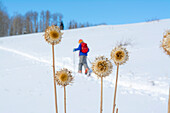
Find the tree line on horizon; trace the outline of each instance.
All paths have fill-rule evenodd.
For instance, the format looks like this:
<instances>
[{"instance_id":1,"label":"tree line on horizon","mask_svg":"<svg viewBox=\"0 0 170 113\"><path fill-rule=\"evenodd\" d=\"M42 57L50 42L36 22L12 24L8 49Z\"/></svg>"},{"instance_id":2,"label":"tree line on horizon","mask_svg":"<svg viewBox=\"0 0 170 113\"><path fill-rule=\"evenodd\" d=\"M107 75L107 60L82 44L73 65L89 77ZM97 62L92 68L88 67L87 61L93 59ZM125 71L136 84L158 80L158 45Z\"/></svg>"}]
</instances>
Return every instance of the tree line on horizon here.
<instances>
[{"instance_id":1,"label":"tree line on horizon","mask_svg":"<svg viewBox=\"0 0 170 113\"><path fill-rule=\"evenodd\" d=\"M52 25L56 25L59 26L63 19L63 15L60 13L52 13L48 10L46 11L42 11L39 13L35 11L29 11L22 15L18 13L13 14L15 15L9 16L8 14L5 7L3 5L1 1L0 3L0 37L6 36L10 36L24 34L35 33L40 32L44 32L47 27ZM72 29L84 27L95 26L86 22L88 23L79 23L74 20L70 20L68 24L68 27L64 27L67 29ZM100 25L99 23L98 25Z\"/></svg>"}]
</instances>

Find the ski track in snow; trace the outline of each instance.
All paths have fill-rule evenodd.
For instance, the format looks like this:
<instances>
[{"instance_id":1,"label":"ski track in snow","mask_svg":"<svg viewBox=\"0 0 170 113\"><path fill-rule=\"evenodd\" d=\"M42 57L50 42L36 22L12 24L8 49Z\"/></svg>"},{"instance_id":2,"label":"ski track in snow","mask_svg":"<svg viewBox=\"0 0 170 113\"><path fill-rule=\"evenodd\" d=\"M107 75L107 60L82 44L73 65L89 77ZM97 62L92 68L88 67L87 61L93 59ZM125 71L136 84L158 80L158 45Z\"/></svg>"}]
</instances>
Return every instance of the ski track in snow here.
<instances>
[{"instance_id":1,"label":"ski track in snow","mask_svg":"<svg viewBox=\"0 0 170 113\"><path fill-rule=\"evenodd\" d=\"M160 97L160 95L168 95L168 90L165 86L163 87L162 88L161 84L155 85L157 86L147 83L142 83L147 81L139 82L134 79L135 80L130 80L126 78L122 78L120 77L118 85L123 88L124 91L120 92L123 94L126 94L128 90L128 93L134 93L143 95L144 94L151 96L155 96L160 98L159 99L163 101L165 100L164 97ZM0 49L5 51L13 53L24 57L29 59L33 60L50 65L52 64L52 62L29 54L27 53L22 52L14 49L8 48L1 46L0 45ZM106 77L104 80L106 85L104 86L109 87L114 87L115 79L113 78ZM73 64L70 63L70 64L66 66L65 63L60 63L61 61L60 59L57 63L57 66L64 67L66 67L65 66L71 70L75 70L76 69L72 67L74 67ZM88 80L92 81L97 81L99 84L100 82L97 77L93 73L90 78L84 75L81 77L83 77ZM61 58L64 60L70 60L68 61L72 62L71 58ZM74 75L76 72L73 71ZM75 74L78 75L78 74L79 73ZM164 84L166 84L165 82Z\"/></svg>"},{"instance_id":2,"label":"ski track in snow","mask_svg":"<svg viewBox=\"0 0 170 113\"><path fill-rule=\"evenodd\" d=\"M13 49L7 48L0 46L0 49L6 51L17 54L30 59L40 62L50 64L50 62L46 60L39 58L36 57L23 52L18 51Z\"/></svg>"},{"instance_id":3,"label":"ski track in snow","mask_svg":"<svg viewBox=\"0 0 170 113\"><path fill-rule=\"evenodd\" d=\"M0 46L0 49L6 51L19 55L29 59L34 60L38 62L45 63L51 65L52 65L52 60L51 62L42 58L37 57L23 52L17 50L4 47ZM59 66L61 66L65 65L65 64L57 62L58 67Z\"/></svg>"}]
</instances>

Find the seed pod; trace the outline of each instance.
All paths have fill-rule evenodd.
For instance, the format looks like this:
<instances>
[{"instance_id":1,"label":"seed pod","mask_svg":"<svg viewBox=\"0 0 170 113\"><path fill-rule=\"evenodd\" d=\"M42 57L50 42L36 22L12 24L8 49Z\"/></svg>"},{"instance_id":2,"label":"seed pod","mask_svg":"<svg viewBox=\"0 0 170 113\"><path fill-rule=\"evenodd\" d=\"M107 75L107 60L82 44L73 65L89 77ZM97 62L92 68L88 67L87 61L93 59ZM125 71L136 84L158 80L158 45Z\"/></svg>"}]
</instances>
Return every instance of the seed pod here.
<instances>
[{"instance_id":1,"label":"seed pod","mask_svg":"<svg viewBox=\"0 0 170 113\"><path fill-rule=\"evenodd\" d=\"M54 45L58 44L61 40L63 33L61 33L60 28L57 26L53 25L49 27L45 30L45 34L44 37L45 35L45 40L49 43L53 45Z\"/></svg>"},{"instance_id":2,"label":"seed pod","mask_svg":"<svg viewBox=\"0 0 170 113\"><path fill-rule=\"evenodd\" d=\"M92 64L92 69L95 74L99 77L105 77L112 73L113 65L112 64L108 59L108 58L103 57L105 56L99 56L101 57L97 57L96 59Z\"/></svg>"},{"instance_id":3,"label":"seed pod","mask_svg":"<svg viewBox=\"0 0 170 113\"><path fill-rule=\"evenodd\" d=\"M167 31L165 35L162 37L164 37L162 41L161 47L163 48L166 54L170 56L170 30L168 31Z\"/></svg>"},{"instance_id":4,"label":"seed pod","mask_svg":"<svg viewBox=\"0 0 170 113\"><path fill-rule=\"evenodd\" d=\"M122 46L117 46L119 47L115 47L111 52L111 58L117 66L118 63L120 65L126 63L126 62L129 58L128 53L125 47L124 49Z\"/></svg>"},{"instance_id":5,"label":"seed pod","mask_svg":"<svg viewBox=\"0 0 170 113\"><path fill-rule=\"evenodd\" d=\"M71 82L72 84L73 79L74 79L71 74L71 71L67 70L69 69L64 68L62 69L61 70L56 72L56 74L55 79L58 85L66 86L70 84Z\"/></svg>"}]
</instances>

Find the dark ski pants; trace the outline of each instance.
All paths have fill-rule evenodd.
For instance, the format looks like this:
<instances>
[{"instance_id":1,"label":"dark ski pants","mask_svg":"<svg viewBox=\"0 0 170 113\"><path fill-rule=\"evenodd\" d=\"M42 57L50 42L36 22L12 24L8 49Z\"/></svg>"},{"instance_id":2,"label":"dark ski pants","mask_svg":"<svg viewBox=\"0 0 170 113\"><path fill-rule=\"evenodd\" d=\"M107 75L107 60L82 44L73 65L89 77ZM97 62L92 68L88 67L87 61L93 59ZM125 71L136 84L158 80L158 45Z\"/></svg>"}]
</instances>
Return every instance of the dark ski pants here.
<instances>
[{"instance_id":1,"label":"dark ski pants","mask_svg":"<svg viewBox=\"0 0 170 113\"><path fill-rule=\"evenodd\" d=\"M78 70L82 72L82 66L84 66L84 69L88 68L89 69L88 65L87 64L87 56L82 55L80 56L79 57L79 65Z\"/></svg>"}]
</instances>

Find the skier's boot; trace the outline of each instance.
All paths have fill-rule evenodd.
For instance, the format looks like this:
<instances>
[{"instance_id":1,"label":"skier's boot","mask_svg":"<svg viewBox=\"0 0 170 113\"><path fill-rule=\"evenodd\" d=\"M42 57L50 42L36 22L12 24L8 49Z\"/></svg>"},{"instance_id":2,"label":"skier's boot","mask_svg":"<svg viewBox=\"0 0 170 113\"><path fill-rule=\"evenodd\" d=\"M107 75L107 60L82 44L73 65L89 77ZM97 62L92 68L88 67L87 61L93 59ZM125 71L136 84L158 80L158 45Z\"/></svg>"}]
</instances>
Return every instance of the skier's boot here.
<instances>
[{"instance_id":1,"label":"skier's boot","mask_svg":"<svg viewBox=\"0 0 170 113\"><path fill-rule=\"evenodd\" d=\"M91 76L92 70L90 68L87 74L87 76Z\"/></svg>"},{"instance_id":2,"label":"skier's boot","mask_svg":"<svg viewBox=\"0 0 170 113\"><path fill-rule=\"evenodd\" d=\"M87 68L86 67L85 74L87 75L89 69Z\"/></svg>"}]
</instances>

